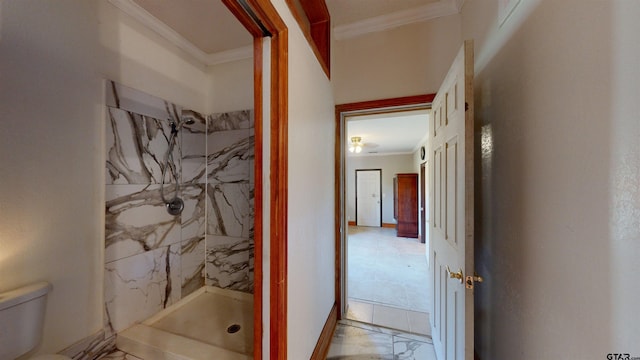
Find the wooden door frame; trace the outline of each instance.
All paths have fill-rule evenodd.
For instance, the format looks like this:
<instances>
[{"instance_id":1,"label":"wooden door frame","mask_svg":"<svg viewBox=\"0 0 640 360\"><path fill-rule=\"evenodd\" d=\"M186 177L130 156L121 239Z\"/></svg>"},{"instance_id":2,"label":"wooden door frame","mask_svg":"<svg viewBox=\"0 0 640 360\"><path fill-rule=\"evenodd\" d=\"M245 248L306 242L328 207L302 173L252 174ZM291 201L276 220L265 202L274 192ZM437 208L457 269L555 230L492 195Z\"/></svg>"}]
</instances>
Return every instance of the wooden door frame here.
<instances>
[{"instance_id":1,"label":"wooden door frame","mask_svg":"<svg viewBox=\"0 0 640 360\"><path fill-rule=\"evenodd\" d=\"M426 222L426 193L425 195L426 189L426 181L425 181L427 173L426 172L426 165L427 161L425 161L420 163L420 185L419 183L420 189L420 209L421 207L420 216L421 223L420 226L420 239L421 243L426 243L426 229L427 231Z\"/></svg>"},{"instance_id":2,"label":"wooden door frame","mask_svg":"<svg viewBox=\"0 0 640 360\"><path fill-rule=\"evenodd\" d=\"M342 104L335 105L335 122L334 171L335 169L334 192L335 200L334 204L335 220L334 236L335 254L335 301L337 320L344 318L344 305L342 300L345 284L343 271L345 259L344 249L347 229L345 202L346 196L345 175L345 116L352 115L395 112L395 111L424 108L429 109L436 94L411 96Z\"/></svg>"},{"instance_id":3,"label":"wooden door frame","mask_svg":"<svg viewBox=\"0 0 640 360\"><path fill-rule=\"evenodd\" d=\"M269 317L270 322L269 359L287 359L287 216L288 144L287 139L288 117L288 28L269 0L246 0L254 18L235 0L222 0L227 7L254 37L254 75L255 151L254 170L255 174L254 205L255 212L254 231L254 311L253 358L259 360L263 358L263 302L264 295L263 228L263 157L264 136L263 121L263 52L263 37L271 37L271 59L270 78L270 100L270 129L268 129L270 136L269 152L270 200L269 208L270 220L269 236L270 256L269 296L270 300Z\"/></svg>"},{"instance_id":4,"label":"wooden door frame","mask_svg":"<svg viewBox=\"0 0 640 360\"><path fill-rule=\"evenodd\" d=\"M382 227L382 212L383 208L382 203L382 169L355 169L355 221L357 226L359 225L357 220L358 218L358 214L357 210L358 208L357 204L358 206L357 198L358 200L357 192L358 184L357 179L358 171L378 171L379 173L379 183L380 205L380 216L379 227Z\"/></svg>"}]
</instances>

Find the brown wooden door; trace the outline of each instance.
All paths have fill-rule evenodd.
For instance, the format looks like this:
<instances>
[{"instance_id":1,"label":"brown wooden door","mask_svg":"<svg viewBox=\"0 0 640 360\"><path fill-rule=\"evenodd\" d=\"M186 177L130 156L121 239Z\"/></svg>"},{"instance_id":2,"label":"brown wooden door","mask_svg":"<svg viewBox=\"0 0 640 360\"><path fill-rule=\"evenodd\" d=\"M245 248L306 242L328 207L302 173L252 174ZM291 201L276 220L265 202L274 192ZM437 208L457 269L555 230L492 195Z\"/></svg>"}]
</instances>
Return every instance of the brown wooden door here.
<instances>
[{"instance_id":1,"label":"brown wooden door","mask_svg":"<svg viewBox=\"0 0 640 360\"><path fill-rule=\"evenodd\" d=\"M397 174L396 177L397 196L396 194L397 208L397 236L404 237L418 238L418 174L414 173L410 173L408 174Z\"/></svg>"}]
</instances>

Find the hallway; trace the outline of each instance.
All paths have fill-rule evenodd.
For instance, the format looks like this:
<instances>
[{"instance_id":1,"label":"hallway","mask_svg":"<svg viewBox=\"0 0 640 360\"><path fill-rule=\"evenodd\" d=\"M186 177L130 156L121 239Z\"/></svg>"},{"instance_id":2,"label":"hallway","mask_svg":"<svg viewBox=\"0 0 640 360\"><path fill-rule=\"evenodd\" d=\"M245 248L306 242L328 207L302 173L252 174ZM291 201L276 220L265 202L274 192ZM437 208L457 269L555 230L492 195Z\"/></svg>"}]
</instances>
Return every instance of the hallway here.
<instances>
[{"instance_id":1,"label":"hallway","mask_svg":"<svg viewBox=\"0 0 640 360\"><path fill-rule=\"evenodd\" d=\"M428 280L428 269L425 252L425 244L420 243L417 239L395 237L395 229L386 228L350 226L348 241L348 319L374 324L418 334L428 335L430 331L428 310L430 309L430 299L427 288Z\"/></svg>"}]
</instances>

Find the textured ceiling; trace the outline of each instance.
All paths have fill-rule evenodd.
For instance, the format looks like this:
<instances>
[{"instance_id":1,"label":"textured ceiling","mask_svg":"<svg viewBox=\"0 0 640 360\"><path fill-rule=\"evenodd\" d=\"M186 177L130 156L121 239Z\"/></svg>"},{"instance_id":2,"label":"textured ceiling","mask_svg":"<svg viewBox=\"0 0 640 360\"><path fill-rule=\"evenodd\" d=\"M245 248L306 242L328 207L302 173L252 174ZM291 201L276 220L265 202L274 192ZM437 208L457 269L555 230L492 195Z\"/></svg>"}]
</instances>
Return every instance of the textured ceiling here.
<instances>
[{"instance_id":1,"label":"textured ceiling","mask_svg":"<svg viewBox=\"0 0 640 360\"><path fill-rule=\"evenodd\" d=\"M229 11L220 0L192 0L186 1L164 0L129 0L135 3L190 42L206 54L213 54L252 45L252 37ZM347 140L356 135L362 137L365 146L360 156L378 153L409 153L415 150L427 132L428 110L414 110L390 114L362 115L347 118ZM438 0L326 0L331 16L333 26L348 24L371 18L438 2Z\"/></svg>"},{"instance_id":2,"label":"textured ceiling","mask_svg":"<svg viewBox=\"0 0 640 360\"><path fill-rule=\"evenodd\" d=\"M159 20L167 25L205 53L210 54L252 45L253 39L249 33L230 12L220 0L190 0L186 1L164 0L132 0Z\"/></svg>"},{"instance_id":3,"label":"textured ceiling","mask_svg":"<svg viewBox=\"0 0 640 360\"><path fill-rule=\"evenodd\" d=\"M129 0L141 7L153 16L179 34L206 54L212 54L244 47L252 45L252 37L229 11L220 0L190 0L186 1L166 0ZM326 0L331 16L332 26L349 24L363 20L439 2L437 0Z\"/></svg>"},{"instance_id":4,"label":"textured ceiling","mask_svg":"<svg viewBox=\"0 0 640 360\"><path fill-rule=\"evenodd\" d=\"M398 11L410 9L437 2L439 0L325 0L330 12L332 25L335 26L348 24L370 18L388 14Z\"/></svg>"},{"instance_id":5,"label":"textured ceiling","mask_svg":"<svg viewBox=\"0 0 640 360\"><path fill-rule=\"evenodd\" d=\"M383 114L352 116L346 118L347 134L346 142L350 142L351 137L357 136L361 137L364 144L363 150L359 156L375 154L392 153L410 153L414 151L427 134L428 126L428 116L429 110L413 110L400 112ZM355 156L355 154L347 153L351 156Z\"/></svg>"}]
</instances>

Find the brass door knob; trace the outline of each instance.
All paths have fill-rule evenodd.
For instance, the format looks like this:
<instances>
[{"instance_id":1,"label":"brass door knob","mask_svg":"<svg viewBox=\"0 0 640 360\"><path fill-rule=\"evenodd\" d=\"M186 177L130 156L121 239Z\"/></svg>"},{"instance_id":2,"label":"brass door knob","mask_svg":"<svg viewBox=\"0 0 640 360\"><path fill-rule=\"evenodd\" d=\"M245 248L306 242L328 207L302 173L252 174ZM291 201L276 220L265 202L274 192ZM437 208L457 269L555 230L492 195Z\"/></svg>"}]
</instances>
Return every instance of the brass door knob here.
<instances>
[{"instance_id":1,"label":"brass door knob","mask_svg":"<svg viewBox=\"0 0 640 360\"><path fill-rule=\"evenodd\" d=\"M458 279L460 282L461 284L464 280L464 275L462 269L460 269L456 272L452 272L448 265L447 267L446 265L447 274L448 273L450 278L454 279Z\"/></svg>"}]
</instances>

